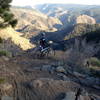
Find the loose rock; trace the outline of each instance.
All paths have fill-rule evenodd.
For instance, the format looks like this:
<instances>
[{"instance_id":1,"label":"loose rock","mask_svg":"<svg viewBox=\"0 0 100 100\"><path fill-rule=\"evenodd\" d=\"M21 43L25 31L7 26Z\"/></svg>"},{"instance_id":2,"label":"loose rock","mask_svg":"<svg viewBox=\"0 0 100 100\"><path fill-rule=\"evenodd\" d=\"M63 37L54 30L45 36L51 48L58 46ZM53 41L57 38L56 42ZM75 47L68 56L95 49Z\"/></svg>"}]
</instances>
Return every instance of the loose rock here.
<instances>
[{"instance_id":1,"label":"loose rock","mask_svg":"<svg viewBox=\"0 0 100 100\"><path fill-rule=\"evenodd\" d=\"M64 68L62 67L64 66L60 66L56 68L56 71L59 72L66 72Z\"/></svg>"}]
</instances>

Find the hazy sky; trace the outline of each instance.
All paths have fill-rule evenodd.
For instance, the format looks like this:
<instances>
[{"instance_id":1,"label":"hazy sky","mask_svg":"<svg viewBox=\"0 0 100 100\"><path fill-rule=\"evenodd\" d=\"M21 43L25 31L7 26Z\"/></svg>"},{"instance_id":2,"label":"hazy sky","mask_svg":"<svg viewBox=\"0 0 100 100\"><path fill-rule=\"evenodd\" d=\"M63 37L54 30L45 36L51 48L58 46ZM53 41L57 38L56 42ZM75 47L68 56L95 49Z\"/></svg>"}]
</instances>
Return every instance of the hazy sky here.
<instances>
[{"instance_id":1,"label":"hazy sky","mask_svg":"<svg viewBox=\"0 0 100 100\"><path fill-rule=\"evenodd\" d=\"M13 0L12 4L15 5L23 6L28 5L32 5L44 3L65 3L63 4L67 3L78 4L83 4L96 5L100 5L100 0Z\"/></svg>"}]
</instances>

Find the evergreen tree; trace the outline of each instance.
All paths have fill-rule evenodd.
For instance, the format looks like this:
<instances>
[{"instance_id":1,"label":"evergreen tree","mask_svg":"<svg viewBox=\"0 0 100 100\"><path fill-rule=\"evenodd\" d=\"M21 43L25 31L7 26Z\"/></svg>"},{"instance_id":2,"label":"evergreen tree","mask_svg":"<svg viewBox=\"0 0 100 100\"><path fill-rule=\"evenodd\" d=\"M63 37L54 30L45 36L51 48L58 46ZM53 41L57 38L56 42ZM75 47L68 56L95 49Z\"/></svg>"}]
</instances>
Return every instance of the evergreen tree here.
<instances>
[{"instance_id":1,"label":"evergreen tree","mask_svg":"<svg viewBox=\"0 0 100 100\"><path fill-rule=\"evenodd\" d=\"M15 27L17 23L17 21L18 20L14 19L14 15L10 12L10 2L11 4L12 0L0 0L0 27L7 27L5 26L12 25L10 26Z\"/></svg>"}]
</instances>

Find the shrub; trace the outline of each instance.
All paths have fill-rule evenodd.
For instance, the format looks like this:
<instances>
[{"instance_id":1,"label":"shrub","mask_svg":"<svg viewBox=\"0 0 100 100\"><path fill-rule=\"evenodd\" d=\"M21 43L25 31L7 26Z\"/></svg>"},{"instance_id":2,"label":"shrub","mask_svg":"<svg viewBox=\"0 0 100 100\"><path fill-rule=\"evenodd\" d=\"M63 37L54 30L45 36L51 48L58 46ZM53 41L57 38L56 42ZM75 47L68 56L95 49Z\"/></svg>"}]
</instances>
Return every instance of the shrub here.
<instances>
[{"instance_id":1,"label":"shrub","mask_svg":"<svg viewBox=\"0 0 100 100\"><path fill-rule=\"evenodd\" d=\"M76 39L74 44L71 48L66 51L66 63L70 68L72 72L77 71L81 73L91 74L90 73L88 69L89 66L87 66L87 60L94 56L97 52L99 49L97 48L95 48L95 44L89 43L87 43L85 39L83 40Z\"/></svg>"},{"instance_id":2,"label":"shrub","mask_svg":"<svg viewBox=\"0 0 100 100\"><path fill-rule=\"evenodd\" d=\"M6 51L0 51L0 56L9 56L10 54L10 52Z\"/></svg>"},{"instance_id":3,"label":"shrub","mask_svg":"<svg viewBox=\"0 0 100 100\"><path fill-rule=\"evenodd\" d=\"M92 68L90 68L90 71L91 75L96 77L100 77L100 71L96 70Z\"/></svg>"},{"instance_id":4,"label":"shrub","mask_svg":"<svg viewBox=\"0 0 100 100\"><path fill-rule=\"evenodd\" d=\"M0 84L5 82L5 79L4 78L0 78Z\"/></svg>"},{"instance_id":5,"label":"shrub","mask_svg":"<svg viewBox=\"0 0 100 100\"><path fill-rule=\"evenodd\" d=\"M91 65L94 66L100 67L100 60L97 58L91 58L90 61Z\"/></svg>"},{"instance_id":6,"label":"shrub","mask_svg":"<svg viewBox=\"0 0 100 100\"><path fill-rule=\"evenodd\" d=\"M18 22L14 20L17 20L13 17L15 16L10 12L10 5L12 1L13 0L0 0L0 18L4 20L3 22L0 22L0 28L4 28L9 25L13 26L11 27L15 27L15 26L17 23Z\"/></svg>"},{"instance_id":7,"label":"shrub","mask_svg":"<svg viewBox=\"0 0 100 100\"><path fill-rule=\"evenodd\" d=\"M84 37L86 38L87 42L93 42L94 41L98 43L100 40L100 29L98 29L98 30L90 32L91 33L88 33L83 36Z\"/></svg>"},{"instance_id":8,"label":"shrub","mask_svg":"<svg viewBox=\"0 0 100 100\"><path fill-rule=\"evenodd\" d=\"M15 27L17 23L17 20L15 18L14 20L12 20L8 23L13 27Z\"/></svg>"},{"instance_id":9,"label":"shrub","mask_svg":"<svg viewBox=\"0 0 100 100\"><path fill-rule=\"evenodd\" d=\"M3 43L3 41L0 37L0 43Z\"/></svg>"}]
</instances>

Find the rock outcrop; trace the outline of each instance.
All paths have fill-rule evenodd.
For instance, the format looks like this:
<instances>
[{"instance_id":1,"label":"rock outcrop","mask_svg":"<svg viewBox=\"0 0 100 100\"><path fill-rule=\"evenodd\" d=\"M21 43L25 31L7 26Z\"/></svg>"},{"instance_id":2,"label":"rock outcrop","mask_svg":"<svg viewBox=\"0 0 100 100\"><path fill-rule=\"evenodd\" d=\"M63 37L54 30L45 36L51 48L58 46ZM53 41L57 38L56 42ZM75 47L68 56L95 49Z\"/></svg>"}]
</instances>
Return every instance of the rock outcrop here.
<instances>
[{"instance_id":1,"label":"rock outcrop","mask_svg":"<svg viewBox=\"0 0 100 100\"><path fill-rule=\"evenodd\" d=\"M96 24L96 20L94 18L87 15L81 15L77 17L76 22L78 24Z\"/></svg>"}]
</instances>

